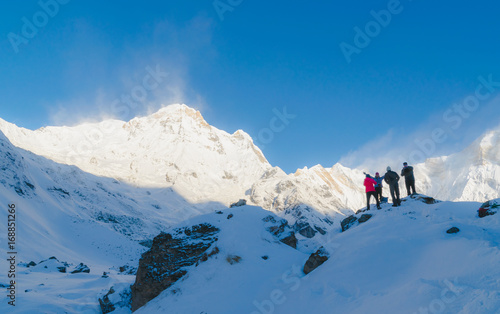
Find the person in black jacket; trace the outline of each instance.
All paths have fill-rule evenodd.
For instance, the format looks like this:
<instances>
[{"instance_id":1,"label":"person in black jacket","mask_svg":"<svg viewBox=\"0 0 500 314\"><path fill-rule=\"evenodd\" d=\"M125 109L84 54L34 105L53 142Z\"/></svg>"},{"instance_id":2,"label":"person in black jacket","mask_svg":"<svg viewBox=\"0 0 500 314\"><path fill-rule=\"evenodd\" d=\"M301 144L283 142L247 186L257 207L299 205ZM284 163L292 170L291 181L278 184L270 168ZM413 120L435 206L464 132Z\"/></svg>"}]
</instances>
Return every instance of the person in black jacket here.
<instances>
[{"instance_id":1,"label":"person in black jacket","mask_svg":"<svg viewBox=\"0 0 500 314\"><path fill-rule=\"evenodd\" d=\"M393 203L392 207L396 207L401 205L399 183L400 176L395 172L391 170L391 167L387 167L387 172L384 176L384 180L389 186L392 199Z\"/></svg>"},{"instance_id":2,"label":"person in black jacket","mask_svg":"<svg viewBox=\"0 0 500 314\"><path fill-rule=\"evenodd\" d=\"M404 162L403 165L404 166L400 175L405 177L405 182L407 190L408 196L415 194L418 194L416 193L415 184L415 179L414 175L413 168L412 166L408 166L408 162ZM410 193L412 189L413 193Z\"/></svg>"}]
</instances>

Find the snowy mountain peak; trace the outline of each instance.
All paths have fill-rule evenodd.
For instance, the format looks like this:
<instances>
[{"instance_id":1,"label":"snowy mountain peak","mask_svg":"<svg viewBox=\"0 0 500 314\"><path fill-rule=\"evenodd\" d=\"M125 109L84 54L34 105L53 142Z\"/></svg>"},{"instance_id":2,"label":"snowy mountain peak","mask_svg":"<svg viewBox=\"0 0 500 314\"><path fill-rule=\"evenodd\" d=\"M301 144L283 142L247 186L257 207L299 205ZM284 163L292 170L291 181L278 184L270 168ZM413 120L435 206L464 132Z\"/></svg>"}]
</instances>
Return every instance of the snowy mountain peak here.
<instances>
[{"instance_id":1,"label":"snowy mountain peak","mask_svg":"<svg viewBox=\"0 0 500 314\"><path fill-rule=\"evenodd\" d=\"M159 119L161 120L167 118L169 118L175 121L182 122L182 119L190 118L198 123L203 126L210 126L205 120L199 111L188 106L184 104L175 104L164 107L160 109L155 113L149 116L149 118Z\"/></svg>"}]
</instances>

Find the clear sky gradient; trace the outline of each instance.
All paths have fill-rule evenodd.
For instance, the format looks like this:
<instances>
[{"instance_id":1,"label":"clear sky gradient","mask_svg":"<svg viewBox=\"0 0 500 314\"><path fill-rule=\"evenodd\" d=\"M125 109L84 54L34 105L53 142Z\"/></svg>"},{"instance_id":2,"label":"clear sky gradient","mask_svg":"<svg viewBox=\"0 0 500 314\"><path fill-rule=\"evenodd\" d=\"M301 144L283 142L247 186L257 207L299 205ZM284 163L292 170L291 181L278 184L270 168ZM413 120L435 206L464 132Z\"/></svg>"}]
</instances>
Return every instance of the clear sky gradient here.
<instances>
[{"instance_id":1,"label":"clear sky gradient","mask_svg":"<svg viewBox=\"0 0 500 314\"><path fill-rule=\"evenodd\" d=\"M23 127L34 129L48 125L71 125L84 120L98 120L111 115L124 120L159 109L162 104L183 103L200 110L209 123L231 133L241 128L251 135L271 162L289 172L319 164L331 166L340 160L351 167L391 154L398 163L416 149L423 151L416 143L432 139L432 131L442 127L449 136L425 153L425 157L456 152L486 130L500 124L500 108L497 100L500 78L500 3L493 1L432 1L428 0L374 1L204 1L93 1L43 0L39 1L5 2L0 3L0 117ZM134 106L127 112L110 109L111 104L141 90L148 78L148 69L169 73L134 101ZM283 127L276 114L286 108L288 114L296 116ZM480 90L483 96L476 105L471 99L483 80L492 81ZM461 111L454 104L463 104L467 98L473 110ZM352 47L347 58L341 47Z\"/></svg>"}]
</instances>

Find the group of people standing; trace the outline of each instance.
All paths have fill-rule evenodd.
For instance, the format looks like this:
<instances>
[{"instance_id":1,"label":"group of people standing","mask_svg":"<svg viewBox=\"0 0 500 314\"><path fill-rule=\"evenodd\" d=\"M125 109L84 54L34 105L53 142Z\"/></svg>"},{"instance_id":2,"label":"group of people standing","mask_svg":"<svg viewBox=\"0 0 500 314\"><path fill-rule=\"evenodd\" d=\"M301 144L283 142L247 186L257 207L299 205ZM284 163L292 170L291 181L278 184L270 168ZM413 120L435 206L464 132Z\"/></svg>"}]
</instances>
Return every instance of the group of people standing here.
<instances>
[{"instance_id":1,"label":"group of people standing","mask_svg":"<svg viewBox=\"0 0 500 314\"><path fill-rule=\"evenodd\" d=\"M400 176L388 166L386 174L382 176L377 172L374 177L365 173L366 177L364 181L364 185L366 189L367 203L367 210L370 210L370 201L372 196L376 197L377 209L381 209L380 204L382 201L383 180L388 184L393 203L393 208L401 205L399 185ZM404 176L408 195L416 194L415 183L415 179L412 166L409 166L407 162L404 162L402 171L401 172L401 176Z\"/></svg>"}]
</instances>

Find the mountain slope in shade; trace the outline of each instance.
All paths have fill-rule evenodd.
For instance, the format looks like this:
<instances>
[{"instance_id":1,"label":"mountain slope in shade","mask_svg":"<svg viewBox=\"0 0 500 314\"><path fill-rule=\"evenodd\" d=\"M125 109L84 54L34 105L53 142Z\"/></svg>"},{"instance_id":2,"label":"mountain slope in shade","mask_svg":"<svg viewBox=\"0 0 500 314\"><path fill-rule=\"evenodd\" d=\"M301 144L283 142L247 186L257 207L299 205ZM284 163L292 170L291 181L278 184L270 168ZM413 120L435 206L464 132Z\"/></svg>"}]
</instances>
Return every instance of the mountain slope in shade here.
<instances>
[{"instance_id":1,"label":"mountain slope in shade","mask_svg":"<svg viewBox=\"0 0 500 314\"><path fill-rule=\"evenodd\" d=\"M306 276L302 270L309 256L286 246L271 248L274 244L263 229L264 225L258 211L250 211L244 208L231 210L235 218L217 220L215 215L200 216L181 225L186 226L207 222L222 229L217 245L221 253L189 270L189 275L177 282L141 308L136 313L311 313L497 313L500 309L500 281L499 221L500 215L477 218L478 203L463 203L443 202L427 204L415 199L405 198L402 206L395 209L385 203L381 211L372 212L371 219L342 233L338 230L321 244L329 254L329 259ZM227 255L241 256L241 260L236 264L227 263ZM460 231L454 234L446 232L454 226Z\"/></svg>"}]
</instances>

